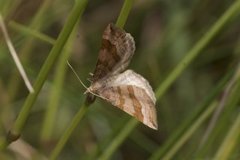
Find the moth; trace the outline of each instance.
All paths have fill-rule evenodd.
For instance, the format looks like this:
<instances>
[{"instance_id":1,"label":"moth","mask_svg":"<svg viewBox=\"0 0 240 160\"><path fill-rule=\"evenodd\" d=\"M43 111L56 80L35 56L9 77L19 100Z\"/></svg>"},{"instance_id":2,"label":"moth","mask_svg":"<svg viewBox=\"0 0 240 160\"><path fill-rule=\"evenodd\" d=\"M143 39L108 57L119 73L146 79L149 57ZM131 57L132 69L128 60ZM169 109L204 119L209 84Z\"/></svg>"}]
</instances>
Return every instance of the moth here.
<instances>
[{"instance_id":1,"label":"moth","mask_svg":"<svg viewBox=\"0 0 240 160\"><path fill-rule=\"evenodd\" d=\"M87 88L87 93L93 94L109 102L113 105L119 108L137 119L149 127L154 129L158 128L156 112L155 103L156 103L156 99L153 91L147 80L140 75L131 70L126 70L126 66L127 67L135 51L135 43L133 38L130 34L110 23L108 24L103 33L102 40L102 44L99 53L95 70L91 78L91 84L89 88Z\"/></svg>"}]
</instances>

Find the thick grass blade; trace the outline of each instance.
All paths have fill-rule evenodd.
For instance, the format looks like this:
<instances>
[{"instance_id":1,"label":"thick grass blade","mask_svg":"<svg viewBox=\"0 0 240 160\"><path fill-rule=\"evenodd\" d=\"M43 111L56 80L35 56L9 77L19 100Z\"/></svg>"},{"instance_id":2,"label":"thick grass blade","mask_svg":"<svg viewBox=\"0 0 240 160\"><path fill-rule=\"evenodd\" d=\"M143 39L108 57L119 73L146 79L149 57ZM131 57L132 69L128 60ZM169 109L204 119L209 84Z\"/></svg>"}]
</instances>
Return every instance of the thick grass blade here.
<instances>
[{"instance_id":1,"label":"thick grass blade","mask_svg":"<svg viewBox=\"0 0 240 160\"><path fill-rule=\"evenodd\" d=\"M231 159L231 154L234 149L237 145L238 140L240 137L240 113L239 113L235 122L231 127L229 131L222 144L219 148L216 154L214 159L218 160L222 160Z\"/></svg>"}]
</instances>

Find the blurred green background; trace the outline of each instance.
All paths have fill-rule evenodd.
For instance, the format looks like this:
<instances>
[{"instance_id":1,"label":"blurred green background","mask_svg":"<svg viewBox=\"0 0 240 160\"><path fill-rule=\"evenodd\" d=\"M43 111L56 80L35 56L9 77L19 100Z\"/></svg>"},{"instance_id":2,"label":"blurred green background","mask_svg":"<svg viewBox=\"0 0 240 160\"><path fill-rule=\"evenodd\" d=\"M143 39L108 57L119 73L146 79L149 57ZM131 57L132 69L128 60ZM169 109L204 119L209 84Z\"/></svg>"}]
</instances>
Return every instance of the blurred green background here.
<instances>
[{"instance_id":1,"label":"blurred green background","mask_svg":"<svg viewBox=\"0 0 240 160\"><path fill-rule=\"evenodd\" d=\"M77 127L72 133L59 156L58 159L97 159L112 149L112 155L105 159L123 160L168 159L228 159L235 160L240 159L240 110L239 105L240 91L239 82L240 30L240 0L194 0L190 1L184 0L134 0L124 28L128 32L134 37L136 44L136 51L130 64L129 68L144 76L150 83L155 91L168 79L179 66L178 64L185 65L182 59L190 54L191 50L198 44L200 39L205 36L210 36L210 29L231 6L238 7L235 13L228 17L228 21L224 22L221 28L199 51L199 55L191 61L174 80L164 94L160 96L156 106L157 110L159 128L156 132L142 124L134 125L129 133L124 132L130 127L126 127L131 121L131 117L117 108L99 99L89 107ZM111 22L116 22L125 0L113 0L97 1L89 0L83 13L62 52L50 72L32 109L22 132L21 140L13 143L5 150L0 153L0 159L43 159L49 156L73 118L83 104L85 97L83 88L72 71L66 66L66 60L68 59L82 80L89 86L89 73L94 71L100 46L102 33L107 24ZM0 0L0 11L4 18L10 37L28 76L33 84L53 45L64 25L74 5L74 1L52 0ZM26 99L28 92L10 54L1 30L0 33L0 143L4 139L7 132L12 126ZM121 141L117 140L121 132L127 134ZM110 145L115 139L119 144L115 148ZM216 117L214 122L212 117ZM26 157L25 153L31 157Z\"/></svg>"}]
</instances>

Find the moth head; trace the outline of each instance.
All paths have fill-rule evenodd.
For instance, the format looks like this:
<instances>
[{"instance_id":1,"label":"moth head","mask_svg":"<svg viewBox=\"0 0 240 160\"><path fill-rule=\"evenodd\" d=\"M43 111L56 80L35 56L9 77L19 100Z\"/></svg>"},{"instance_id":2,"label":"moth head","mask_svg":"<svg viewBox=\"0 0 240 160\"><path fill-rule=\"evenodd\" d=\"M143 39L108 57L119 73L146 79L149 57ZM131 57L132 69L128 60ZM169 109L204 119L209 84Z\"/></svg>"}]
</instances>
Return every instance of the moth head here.
<instances>
[{"instance_id":1,"label":"moth head","mask_svg":"<svg viewBox=\"0 0 240 160\"><path fill-rule=\"evenodd\" d=\"M101 84L97 81L95 82L94 82L90 85L91 86L87 88L86 92L95 93L96 93L96 91L100 89L100 87L101 89L103 85Z\"/></svg>"},{"instance_id":2,"label":"moth head","mask_svg":"<svg viewBox=\"0 0 240 160\"><path fill-rule=\"evenodd\" d=\"M84 94L87 94L87 98L93 99L93 96L95 101L95 97L98 97L105 100L110 101L110 100L104 97L99 95L99 92L101 88L103 88L104 85L102 83L98 82L93 82L90 87L86 88L86 92L85 90ZM89 95L91 94L92 96Z\"/></svg>"}]
</instances>

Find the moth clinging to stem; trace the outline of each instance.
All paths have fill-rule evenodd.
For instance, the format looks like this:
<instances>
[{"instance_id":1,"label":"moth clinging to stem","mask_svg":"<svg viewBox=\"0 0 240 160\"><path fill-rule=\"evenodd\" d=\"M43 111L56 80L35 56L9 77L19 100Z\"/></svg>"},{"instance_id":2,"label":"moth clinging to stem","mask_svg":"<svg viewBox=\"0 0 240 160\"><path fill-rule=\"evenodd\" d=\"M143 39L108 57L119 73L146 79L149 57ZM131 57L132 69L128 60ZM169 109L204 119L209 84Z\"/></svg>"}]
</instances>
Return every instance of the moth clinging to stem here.
<instances>
[{"instance_id":1,"label":"moth clinging to stem","mask_svg":"<svg viewBox=\"0 0 240 160\"><path fill-rule=\"evenodd\" d=\"M154 129L158 129L157 120L156 109L155 107L156 99L153 91L147 80L140 75L131 70L126 70L126 66L127 67L135 51L135 43L133 38L130 34L110 23L107 26L103 33L102 40L102 44L100 49L96 67L91 79L91 83L90 87L85 91L89 94L97 95L99 97L109 102L113 105L119 108L137 119L149 127Z\"/></svg>"}]
</instances>

